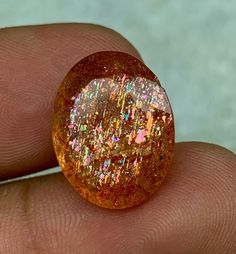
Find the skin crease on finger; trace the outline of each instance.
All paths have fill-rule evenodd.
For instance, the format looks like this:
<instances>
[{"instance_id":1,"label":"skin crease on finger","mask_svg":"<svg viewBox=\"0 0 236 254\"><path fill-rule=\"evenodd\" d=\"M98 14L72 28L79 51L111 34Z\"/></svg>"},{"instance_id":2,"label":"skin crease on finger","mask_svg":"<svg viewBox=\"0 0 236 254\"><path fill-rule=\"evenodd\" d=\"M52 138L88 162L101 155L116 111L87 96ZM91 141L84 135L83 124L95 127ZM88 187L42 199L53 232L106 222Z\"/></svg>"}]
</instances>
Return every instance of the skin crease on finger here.
<instances>
[{"instance_id":1,"label":"skin crease on finger","mask_svg":"<svg viewBox=\"0 0 236 254\"><path fill-rule=\"evenodd\" d=\"M107 253L111 254L124 253L146 254L163 253L215 253L235 253L236 243L236 201L235 197L236 189L235 183L236 179L236 156L222 147L203 143L189 143L177 143L173 164L165 182L154 196L136 208L119 211L106 210L95 206L83 200L71 187L65 178L60 174L31 179L12 183L0 186L0 202L1 226L0 237L0 253L94 253Z\"/></svg>"},{"instance_id":2,"label":"skin crease on finger","mask_svg":"<svg viewBox=\"0 0 236 254\"><path fill-rule=\"evenodd\" d=\"M71 254L76 253L88 254L97 253L121 254L184 253L235 253L236 245L236 186L236 159L234 154L220 147L202 143L181 143L176 145L176 150L172 167L165 181L158 192L137 208L120 211L111 211L99 208L81 199L78 193L74 191L62 174L48 176L0 185L0 253L67 253ZM43 169L56 163L51 143L50 130L51 113L54 96L58 86L71 66L85 56L99 50L120 50L138 57L136 50L118 34L110 30L96 25L63 25L17 28L0 30L0 92L1 107L0 114L0 180Z\"/></svg>"},{"instance_id":3,"label":"skin crease on finger","mask_svg":"<svg viewBox=\"0 0 236 254\"><path fill-rule=\"evenodd\" d=\"M123 51L139 58L139 54L131 44L119 34L107 28L95 25L83 24L61 24L59 25L50 25L0 29L0 99L1 103L0 112L0 180L2 180L37 171L54 166L57 164L52 145L51 138L51 120L54 101L57 90L65 75L73 65L86 56L98 51L109 50Z\"/></svg>"}]
</instances>

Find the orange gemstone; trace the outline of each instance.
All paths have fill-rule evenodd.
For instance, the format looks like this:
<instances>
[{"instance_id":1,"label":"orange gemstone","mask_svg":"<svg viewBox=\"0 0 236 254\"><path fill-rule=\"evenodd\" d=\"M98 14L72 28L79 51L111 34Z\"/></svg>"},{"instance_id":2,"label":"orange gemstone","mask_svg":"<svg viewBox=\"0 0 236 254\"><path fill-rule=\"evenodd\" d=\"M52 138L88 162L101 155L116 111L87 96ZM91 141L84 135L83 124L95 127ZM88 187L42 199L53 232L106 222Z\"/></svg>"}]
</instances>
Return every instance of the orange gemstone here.
<instances>
[{"instance_id":1,"label":"orange gemstone","mask_svg":"<svg viewBox=\"0 0 236 254\"><path fill-rule=\"evenodd\" d=\"M166 94L156 76L139 60L125 53L110 51L94 53L83 59L72 68L65 78L58 92L55 103L52 134L55 151L60 165L66 177L83 198L99 206L114 209L121 209L131 207L139 204L155 192L165 177L171 162L174 146L174 123L173 114Z\"/></svg>"}]
</instances>

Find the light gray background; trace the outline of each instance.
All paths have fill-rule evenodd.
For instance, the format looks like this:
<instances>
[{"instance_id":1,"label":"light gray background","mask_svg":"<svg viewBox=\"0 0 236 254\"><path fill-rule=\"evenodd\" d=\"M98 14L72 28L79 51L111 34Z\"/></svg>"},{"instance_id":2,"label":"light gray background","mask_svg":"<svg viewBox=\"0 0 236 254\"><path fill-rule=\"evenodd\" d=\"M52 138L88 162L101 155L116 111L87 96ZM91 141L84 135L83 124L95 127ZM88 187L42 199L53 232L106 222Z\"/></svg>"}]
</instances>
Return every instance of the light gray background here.
<instances>
[{"instance_id":1,"label":"light gray background","mask_svg":"<svg viewBox=\"0 0 236 254\"><path fill-rule=\"evenodd\" d=\"M110 0L31 0L0 0L0 27L45 23L66 22L87 22L100 24L115 29L131 41L140 52L145 62L158 76L166 90L173 107L176 123L176 141L189 140L205 141L220 144L236 152L236 71L236 1L230 0L202 0L198 1L188 0L120 0L116 1Z\"/></svg>"}]
</instances>

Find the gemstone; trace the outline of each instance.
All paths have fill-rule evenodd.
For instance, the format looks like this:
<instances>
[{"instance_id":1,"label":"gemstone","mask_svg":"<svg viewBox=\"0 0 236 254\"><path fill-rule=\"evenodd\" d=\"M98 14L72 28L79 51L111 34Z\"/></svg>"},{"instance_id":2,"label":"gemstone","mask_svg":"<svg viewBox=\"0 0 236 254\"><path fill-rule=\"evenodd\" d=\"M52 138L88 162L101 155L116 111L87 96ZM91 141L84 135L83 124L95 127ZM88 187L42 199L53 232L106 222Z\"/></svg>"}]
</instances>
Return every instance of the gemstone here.
<instances>
[{"instance_id":1,"label":"gemstone","mask_svg":"<svg viewBox=\"0 0 236 254\"><path fill-rule=\"evenodd\" d=\"M55 100L52 134L54 147L58 161L66 177L74 188L85 199L101 207L115 209L122 209L132 207L141 203L157 190L164 179L171 164L174 146L174 120L172 110L166 94L157 77L138 59L125 53L112 51L104 51L90 55L80 61L69 71L60 87Z\"/></svg>"}]
</instances>

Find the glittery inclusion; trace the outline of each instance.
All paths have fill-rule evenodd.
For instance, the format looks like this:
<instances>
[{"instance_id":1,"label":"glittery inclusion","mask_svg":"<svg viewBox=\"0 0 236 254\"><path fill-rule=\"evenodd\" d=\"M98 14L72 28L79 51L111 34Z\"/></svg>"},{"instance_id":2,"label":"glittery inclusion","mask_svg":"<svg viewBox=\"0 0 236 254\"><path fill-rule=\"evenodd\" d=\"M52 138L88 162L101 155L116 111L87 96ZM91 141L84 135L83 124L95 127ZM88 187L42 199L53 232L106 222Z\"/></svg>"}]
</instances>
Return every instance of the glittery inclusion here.
<instances>
[{"instance_id":1,"label":"glittery inclusion","mask_svg":"<svg viewBox=\"0 0 236 254\"><path fill-rule=\"evenodd\" d=\"M60 165L65 175L76 190L87 200L102 207L116 209L122 209L137 205L149 197L159 186L165 177L171 162L174 146L174 121L172 111L167 96L156 76L139 60L125 53L110 51L96 53L85 58L75 65L66 76L58 92L55 103L52 134L55 151Z\"/></svg>"}]
</instances>

